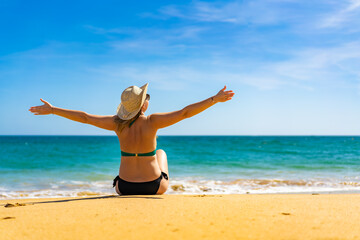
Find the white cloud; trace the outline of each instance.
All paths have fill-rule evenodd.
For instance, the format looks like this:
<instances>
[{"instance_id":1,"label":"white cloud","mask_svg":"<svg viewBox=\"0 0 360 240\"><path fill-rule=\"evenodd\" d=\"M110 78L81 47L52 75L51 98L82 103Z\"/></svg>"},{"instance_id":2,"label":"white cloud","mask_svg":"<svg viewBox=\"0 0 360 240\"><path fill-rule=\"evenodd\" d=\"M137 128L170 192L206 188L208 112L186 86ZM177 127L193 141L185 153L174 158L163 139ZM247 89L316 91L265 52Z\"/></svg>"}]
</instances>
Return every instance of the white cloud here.
<instances>
[{"instance_id":1,"label":"white cloud","mask_svg":"<svg viewBox=\"0 0 360 240\"><path fill-rule=\"evenodd\" d=\"M179 61L168 63L162 61L150 63L116 64L104 65L90 70L102 76L110 81L116 81L119 79L127 79L135 82L139 80L152 82L156 88L178 91L189 87L194 84L199 85L206 83L214 86L228 83L234 86L239 86L244 85L253 87L259 90L270 90L282 88L293 88L310 91L325 87L354 89L359 86L360 78L360 73L359 64L353 64L360 61L360 52L355 50L360 49L360 42L353 42L336 47L328 48L315 48L301 49L293 53L291 57L287 60L279 61L254 61L250 59L235 59L225 56L221 59L214 61L210 59L196 59L186 62Z\"/></svg>"},{"instance_id":2,"label":"white cloud","mask_svg":"<svg viewBox=\"0 0 360 240\"><path fill-rule=\"evenodd\" d=\"M168 29L154 28L112 28L108 29L94 26L90 25L84 25L84 28L96 34L106 35L117 34L126 35L134 38L138 38L142 37L143 38L150 37L160 39L174 39L172 40L196 39L200 37L198 36L208 29L207 27L192 26L192 25L173 28Z\"/></svg>"},{"instance_id":3,"label":"white cloud","mask_svg":"<svg viewBox=\"0 0 360 240\"><path fill-rule=\"evenodd\" d=\"M235 1L216 2L194 1L187 5L170 5L160 8L157 15L153 13L146 16L162 19L164 20L173 17L200 24L227 23L231 25L260 26L284 26L290 30L299 32L297 34L317 34L320 29L335 29L339 28L348 32L360 32L360 0L348 0L344 1L330 0L320 0L316 1L304 0L257 0L245 1L233 0Z\"/></svg>"},{"instance_id":4,"label":"white cloud","mask_svg":"<svg viewBox=\"0 0 360 240\"><path fill-rule=\"evenodd\" d=\"M278 1L267 1L255 0L253 1L234 1L223 3L219 3L199 1L194 1L188 6L179 6L171 5L160 8L159 11L163 16L172 17L194 20L200 22L217 22L241 24L255 23L256 24L270 24L277 23L280 18L284 18L284 14L279 14L281 10L273 3ZM290 1L281 1L285 3Z\"/></svg>"},{"instance_id":5,"label":"white cloud","mask_svg":"<svg viewBox=\"0 0 360 240\"><path fill-rule=\"evenodd\" d=\"M94 33L104 35L109 37L107 41L103 43L109 47L116 50L135 52L146 54L153 54L157 55L170 54L176 52L181 52L194 47L192 42L200 41L202 34L208 30L208 27L190 26L186 26L175 28L166 29L156 28L117 28L107 29L89 25L85 25L84 27Z\"/></svg>"},{"instance_id":6,"label":"white cloud","mask_svg":"<svg viewBox=\"0 0 360 240\"><path fill-rule=\"evenodd\" d=\"M360 0L347 0L347 4L343 4L340 0L336 6L338 10L335 11L329 14L323 19L322 19L318 25L318 27L323 28L328 28L343 27L347 25L351 25L349 26L354 30L359 30L360 20Z\"/></svg>"},{"instance_id":7,"label":"white cloud","mask_svg":"<svg viewBox=\"0 0 360 240\"><path fill-rule=\"evenodd\" d=\"M268 76L272 79L279 79L284 86L291 86L310 90L327 87L340 88L357 88L357 86L360 81L360 66L352 63L360 62L360 42L352 42L337 47L323 48L316 48L302 49L294 53L292 57L287 61L273 62L267 64L263 64L262 71L265 78Z\"/></svg>"},{"instance_id":8,"label":"white cloud","mask_svg":"<svg viewBox=\"0 0 360 240\"><path fill-rule=\"evenodd\" d=\"M359 8L360 6L360 0L350 0L350 3L347 9L345 10L349 11L353 11Z\"/></svg>"},{"instance_id":9,"label":"white cloud","mask_svg":"<svg viewBox=\"0 0 360 240\"><path fill-rule=\"evenodd\" d=\"M204 76L200 71L195 70L192 68L182 66L181 64L177 65L149 64L133 63L135 64L112 64L104 65L94 68L89 68L87 69L90 73L95 74L102 76L101 79L107 79L103 81L117 82L120 80L124 80L136 83L140 81L141 83L146 82L151 82L153 88L157 89L173 91L177 91L182 90L189 86L192 81L196 81L200 79Z\"/></svg>"}]
</instances>

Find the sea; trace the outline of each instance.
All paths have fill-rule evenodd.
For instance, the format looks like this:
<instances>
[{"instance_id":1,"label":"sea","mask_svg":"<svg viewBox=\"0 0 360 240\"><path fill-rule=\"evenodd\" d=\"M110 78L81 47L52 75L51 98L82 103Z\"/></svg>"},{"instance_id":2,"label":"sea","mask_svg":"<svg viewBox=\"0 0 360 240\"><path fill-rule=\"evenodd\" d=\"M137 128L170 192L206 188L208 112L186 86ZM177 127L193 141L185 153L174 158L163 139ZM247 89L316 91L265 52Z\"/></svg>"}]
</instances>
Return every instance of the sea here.
<instances>
[{"instance_id":1,"label":"sea","mask_svg":"<svg viewBox=\"0 0 360 240\"><path fill-rule=\"evenodd\" d=\"M166 194L282 194L302 193L306 194L353 193L360 193L360 136L157 136L158 148L167 152L170 182L169 188ZM118 173L121 159L119 142L116 136L0 136L0 199L75 197L110 195L116 194L112 185L113 179Z\"/></svg>"}]
</instances>

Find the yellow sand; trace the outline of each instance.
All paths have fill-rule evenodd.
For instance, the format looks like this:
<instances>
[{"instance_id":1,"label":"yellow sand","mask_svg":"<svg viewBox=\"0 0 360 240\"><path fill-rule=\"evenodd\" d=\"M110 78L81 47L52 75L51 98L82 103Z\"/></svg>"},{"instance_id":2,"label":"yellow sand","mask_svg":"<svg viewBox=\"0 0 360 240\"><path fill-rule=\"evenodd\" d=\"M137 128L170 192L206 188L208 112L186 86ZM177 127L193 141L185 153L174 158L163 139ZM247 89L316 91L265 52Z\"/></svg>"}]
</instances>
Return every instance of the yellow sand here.
<instances>
[{"instance_id":1,"label":"yellow sand","mask_svg":"<svg viewBox=\"0 0 360 240\"><path fill-rule=\"evenodd\" d=\"M360 239L360 194L316 195L307 194L297 195L251 195L191 195L117 196L80 198L4 200L0 201L0 239L48 239L143 239L300 239ZM3 207L7 203L13 203L15 207ZM26 203L25 207L14 203Z\"/></svg>"}]
</instances>

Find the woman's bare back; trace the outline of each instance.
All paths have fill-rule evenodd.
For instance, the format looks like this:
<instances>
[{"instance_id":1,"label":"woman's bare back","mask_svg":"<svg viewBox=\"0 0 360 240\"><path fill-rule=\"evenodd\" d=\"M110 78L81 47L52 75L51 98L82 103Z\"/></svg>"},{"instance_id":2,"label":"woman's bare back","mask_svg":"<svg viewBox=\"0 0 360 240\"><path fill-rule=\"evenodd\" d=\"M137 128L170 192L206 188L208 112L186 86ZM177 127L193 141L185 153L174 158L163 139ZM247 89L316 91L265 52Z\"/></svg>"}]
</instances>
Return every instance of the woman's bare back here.
<instances>
[{"instance_id":1,"label":"woman's bare back","mask_svg":"<svg viewBox=\"0 0 360 240\"><path fill-rule=\"evenodd\" d=\"M156 129L153 129L149 122L149 118L144 115L140 115L138 119L129 127L125 127L121 132L116 131L117 136L118 136L121 148L122 151L130 153L145 153L154 151L156 148ZM132 182L144 182L154 180L160 176L161 172L157 159L156 155L152 156L121 156L121 163L119 171L119 177L127 181Z\"/></svg>"}]
</instances>

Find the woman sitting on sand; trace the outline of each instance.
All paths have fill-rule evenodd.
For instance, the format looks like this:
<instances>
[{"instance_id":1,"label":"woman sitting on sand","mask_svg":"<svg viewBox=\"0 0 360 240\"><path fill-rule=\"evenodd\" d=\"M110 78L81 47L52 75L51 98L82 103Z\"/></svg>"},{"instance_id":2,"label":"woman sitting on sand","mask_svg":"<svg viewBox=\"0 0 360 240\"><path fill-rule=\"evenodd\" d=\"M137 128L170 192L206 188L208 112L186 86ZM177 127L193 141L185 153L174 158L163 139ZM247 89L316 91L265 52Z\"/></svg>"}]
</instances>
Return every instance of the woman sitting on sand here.
<instances>
[{"instance_id":1,"label":"woman sitting on sand","mask_svg":"<svg viewBox=\"0 0 360 240\"><path fill-rule=\"evenodd\" d=\"M40 100L45 104L28 109L36 115L41 115L54 114L79 122L93 125L100 128L115 131L119 139L121 151L121 162L118 176L114 180L113 186L119 195L136 195L159 194L165 193L169 185L168 172L168 166L166 153L161 149L156 150L156 134L158 129L167 127L176 123L184 119L189 118L201 112L219 102L225 102L231 99L234 95L233 91L225 91L226 86L215 95L200 102L195 103L177 111L166 113L157 113L146 116L145 113L149 104L150 97L147 93L148 83L141 87L131 86L125 89L121 96L121 102L117 109L117 115L105 116L92 115L82 111L70 110L58 108L41 99Z\"/></svg>"}]
</instances>

